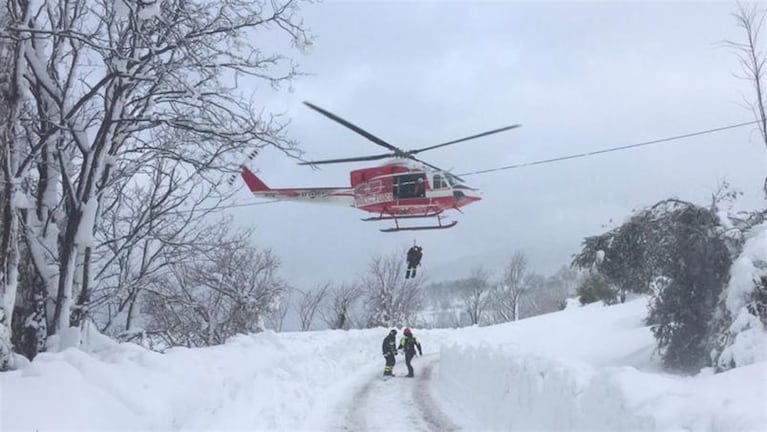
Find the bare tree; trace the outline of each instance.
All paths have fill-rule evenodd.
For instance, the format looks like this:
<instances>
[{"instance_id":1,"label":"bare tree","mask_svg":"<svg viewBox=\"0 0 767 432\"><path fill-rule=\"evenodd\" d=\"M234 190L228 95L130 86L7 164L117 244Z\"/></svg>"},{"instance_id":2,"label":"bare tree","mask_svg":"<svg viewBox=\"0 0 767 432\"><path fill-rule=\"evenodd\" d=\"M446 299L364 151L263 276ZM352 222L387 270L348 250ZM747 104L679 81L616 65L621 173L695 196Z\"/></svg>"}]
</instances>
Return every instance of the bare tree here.
<instances>
[{"instance_id":1,"label":"bare tree","mask_svg":"<svg viewBox=\"0 0 767 432\"><path fill-rule=\"evenodd\" d=\"M32 210L23 213L23 228L39 278L47 287L47 329L51 335L70 326L77 326L91 311L94 301L125 317L125 327L129 329L142 280L161 269L161 260L141 261L147 257L174 256L159 246L157 229L164 217L182 221L169 213L175 210L198 211L200 201L178 203L177 198L206 185L209 204L215 205L229 193L218 187L235 170L242 153L272 145L294 156L295 144L284 136L285 122L278 117L266 115L238 90L245 79L252 88L260 81L277 88L298 73L291 61L255 45L254 33L273 29L284 34L297 47L310 41L296 17L296 1L270 1L210 0L147 2L132 0L42 0L38 2L6 0L11 22L1 38L18 46L17 83L23 83L22 120L15 135L24 147L20 159L4 158L10 183L35 200ZM172 173L158 196L147 192L146 218L117 232L118 240L111 243L99 221L104 211L122 199L120 193L166 172ZM110 300L100 281L115 288L120 278L127 283L126 294L116 287ZM16 230L4 223L3 238L12 238ZM16 202L9 194L3 193L3 201ZM175 200L163 200L166 190ZM80 67L90 65L86 73Z\"/></svg>"},{"instance_id":2,"label":"bare tree","mask_svg":"<svg viewBox=\"0 0 767 432\"><path fill-rule=\"evenodd\" d=\"M348 329L354 325L351 315L355 302L359 299L362 294L362 288L357 284L342 283L329 290L328 295L328 301L326 307L320 311L321 316L326 325L331 329Z\"/></svg>"},{"instance_id":3,"label":"bare tree","mask_svg":"<svg viewBox=\"0 0 767 432\"><path fill-rule=\"evenodd\" d=\"M517 321L520 317L520 299L529 292L531 286L530 281L531 274L528 272L526 255L520 251L516 251L511 258L506 267L500 284L496 288L494 294L494 311L498 322Z\"/></svg>"},{"instance_id":4,"label":"bare tree","mask_svg":"<svg viewBox=\"0 0 767 432\"><path fill-rule=\"evenodd\" d=\"M322 302L325 300L326 295L330 288L330 283L326 283L310 291L300 292L301 297L298 304L298 312L302 331L306 331L310 330L315 315Z\"/></svg>"},{"instance_id":5,"label":"bare tree","mask_svg":"<svg viewBox=\"0 0 767 432\"><path fill-rule=\"evenodd\" d=\"M285 319L290 308L291 303L290 299L292 295L293 289L288 286L283 292L273 312L267 315L266 320L267 326L277 332L281 332L283 329Z\"/></svg>"},{"instance_id":6,"label":"bare tree","mask_svg":"<svg viewBox=\"0 0 767 432\"><path fill-rule=\"evenodd\" d=\"M211 187L194 185L181 169L180 162L167 159L158 159L144 166L145 180L142 185L130 182L121 187L106 191L103 197L104 205L96 225L96 236L97 242L94 252L95 278L98 282L93 291L89 311L100 323L101 330L119 337L132 337L132 333L141 331L140 326L136 327L139 299L143 288L155 277L172 264L185 261L205 247L209 249L216 245L207 245L205 239L211 229L204 222L209 214L214 211L218 196Z\"/></svg>"},{"instance_id":7,"label":"bare tree","mask_svg":"<svg viewBox=\"0 0 767 432\"><path fill-rule=\"evenodd\" d=\"M420 275L411 279L405 279L405 268L404 261L398 252L387 257L379 256L373 257L369 265L368 273L362 278L361 285L365 293L368 318L367 323L369 327L378 326L391 326L406 323L415 318L421 302L421 290L424 282Z\"/></svg>"},{"instance_id":8,"label":"bare tree","mask_svg":"<svg viewBox=\"0 0 767 432\"><path fill-rule=\"evenodd\" d=\"M744 42L725 41L726 45L735 50L739 60L742 73L739 77L753 82L754 97L747 102L757 121L762 140L767 149L767 111L765 107L765 96L767 92L765 87L767 78L767 54L764 50L764 45L760 41L760 37L765 18L765 9L759 9L759 2L749 3L737 2L738 10L734 14L738 27L743 30L745 38ZM763 188L765 199L767 199L767 176L764 182Z\"/></svg>"},{"instance_id":9,"label":"bare tree","mask_svg":"<svg viewBox=\"0 0 767 432\"><path fill-rule=\"evenodd\" d=\"M277 259L269 250L258 250L251 246L251 232L234 230L227 222L217 226L210 239L210 243L217 243L218 247L203 251L191 261L170 265L166 277L158 278L148 287L144 310L148 317L147 334L161 338L166 345L205 346L224 343L226 339L236 334L263 331L265 318L275 310L286 285L276 274L279 264Z\"/></svg>"},{"instance_id":10,"label":"bare tree","mask_svg":"<svg viewBox=\"0 0 767 432\"><path fill-rule=\"evenodd\" d=\"M490 277L489 273L481 267L478 267L473 269L469 278L460 281L460 297L462 300L471 325L479 324L491 300L491 285L489 281Z\"/></svg>"},{"instance_id":11,"label":"bare tree","mask_svg":"<svg viewBox=\"0 0 767 432\"><path fill-rule=\"evenodd\" d=\"M528 286L527 291L524 296L520 297L519 304L519 311L517 319L530 317L557 310L559 305L565 298L557 296L557 287L552 279L539 274L531 273L526 280Z\"/></svg>"}]
</instances>

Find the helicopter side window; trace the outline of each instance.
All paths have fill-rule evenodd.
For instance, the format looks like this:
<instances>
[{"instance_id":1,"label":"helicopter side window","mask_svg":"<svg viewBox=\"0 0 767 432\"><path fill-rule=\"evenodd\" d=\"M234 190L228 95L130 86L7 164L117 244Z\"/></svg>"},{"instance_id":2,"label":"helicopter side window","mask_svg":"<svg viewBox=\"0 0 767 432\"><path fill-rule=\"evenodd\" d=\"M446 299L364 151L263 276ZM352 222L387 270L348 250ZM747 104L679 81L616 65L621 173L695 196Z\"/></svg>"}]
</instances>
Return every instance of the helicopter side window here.
<instances>
[{"instance_id":1,"label":"helicopter side window","mask_svg":"<svg viewBox=\"0 0 767 432\"><path fill-rule=\"evenodd\" d=\"M399 175L394 178L394 199L403 199L410 198L425 197L425 175L421 174L406 174L402 175Z\"/></svg>"},{"instance_id":2,"label":"helicopter side window","mask_svg":"<svg viewBox=\"0 0 767 432\"><path fill-rule=\"evenodd\" d=\"M433 178L433 188L436 189L440 189L448 187L448 184L446 180L439 174L435 174Z\"/></svg>"}]
</instances>

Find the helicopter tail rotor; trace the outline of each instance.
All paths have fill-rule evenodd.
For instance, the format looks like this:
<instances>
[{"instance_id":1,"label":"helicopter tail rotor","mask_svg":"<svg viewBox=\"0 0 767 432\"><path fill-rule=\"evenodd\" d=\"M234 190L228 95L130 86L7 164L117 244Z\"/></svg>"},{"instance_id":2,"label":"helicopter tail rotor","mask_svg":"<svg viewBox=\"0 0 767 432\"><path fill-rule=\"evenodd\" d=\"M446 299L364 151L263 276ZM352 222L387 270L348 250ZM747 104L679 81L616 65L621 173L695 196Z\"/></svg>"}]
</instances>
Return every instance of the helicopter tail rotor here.
<instances>
[{"instance_id":1,"label":"helicopter tail rotor","mask_svg":"<svg viewBox=\"0 0 767 432\"><path fill-rule=\"evenodd\" d=\"M257 148L248 153L246 160L240 164L240 169L247 169L247 164L251 161L257 156L259 152L259 148ZM227 185L232 186L237 177L240 172L236 172L231 174L227 180Z\"/></svg>"}]
</instances>

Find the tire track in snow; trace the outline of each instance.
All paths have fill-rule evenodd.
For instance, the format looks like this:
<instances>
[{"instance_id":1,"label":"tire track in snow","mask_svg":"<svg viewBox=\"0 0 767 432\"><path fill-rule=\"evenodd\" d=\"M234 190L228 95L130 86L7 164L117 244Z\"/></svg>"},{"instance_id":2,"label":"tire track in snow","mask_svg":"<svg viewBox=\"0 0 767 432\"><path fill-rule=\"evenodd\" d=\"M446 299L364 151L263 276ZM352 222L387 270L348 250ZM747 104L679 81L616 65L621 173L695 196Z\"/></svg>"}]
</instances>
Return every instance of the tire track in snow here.
<instances>
[{"instance_id":1,"label":"tire track in snow","mask_svg":"<svg viewBox=\"0 0 767 432\"><path fill-rule=\"evenodd\" d=\"M424 366L420 374L416 376L418 383L413 390L413 398L423 414L423 418L433 431L456 431L461 430L449 418L435 403L431 395L430 387L431 389L433 367L439 360L433 360Z\"/></svg>"},{"instance_id":2,"label":"tire track in snow","mask_svg":"<svg viewBox=\"0 0 767 432\"><path fill-rule=\"evenodd\" d=\"M416 365L416 379L412 380L401 375L384 381L381 377L372 378L367 383L356 391L350 399L345 418L340 430L349 431L422 431L436 432L460 430L437 405L431 395L433 368L438 362L436 355L426 355L432 358L420 365ZM395 373L401 374L405 371L399 370Z\"/></svg>"},{"instance_id":3,"label":"tire track in snow","mask_svg":"<svg viewBox=\"0 0 767 432\"><path fill-rule=\"evenodd\" d=\"M364 413L368 410L360 409L354 405L358 403L363 407L369 405L369 396L376 381L371 381L366 384L352 397L349 412L346 417L347 421L342 430L355 431L362 431L367 430Z\"/></svg>"}]
</instances>

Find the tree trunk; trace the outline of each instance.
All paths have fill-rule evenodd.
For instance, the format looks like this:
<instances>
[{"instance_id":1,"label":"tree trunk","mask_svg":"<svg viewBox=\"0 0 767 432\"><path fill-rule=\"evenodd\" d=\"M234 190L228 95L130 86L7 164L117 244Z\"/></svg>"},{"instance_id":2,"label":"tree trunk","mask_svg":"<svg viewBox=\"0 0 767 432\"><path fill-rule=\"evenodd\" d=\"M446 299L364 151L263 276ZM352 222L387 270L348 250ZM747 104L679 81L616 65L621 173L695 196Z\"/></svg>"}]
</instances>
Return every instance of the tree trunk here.
<instances>
[{"instance_id":1,"label":"tree trunk","mask_svg":"<svg viewBox=\"0 0 767 432\"><path fill-rule=\"evenodd\" d=\"M16 123L18 99L17 66L20 53L20 44L5 39L0 42L0 159L2 174L2 194L0 194L0 219L2 223L2 233L0 237L0 371L9 368L12 348L11 339L13 312L18 282L19 247L19 229L16 205L18 189L17 175L19 151L15 137L14 130ZM8 15L2 15L2 29L6 30L11 20Z\"/></svg>"},{"instance_id":2,"label":"tree trunk","mask_svg":"<svg viewBox=\"0 0 767 432\"><path fill-rule=\"evenodd\" d=\"M82 266L83 266L81 286L80 292L77 299L70 322L70 327L79 327L87 315L90 301L90 280L91 276L90 272L91 248L89 245L85 250Z\"/></svg>"},{"instance_id":3,"label":"tree trunk","mask_svg":"<svg viewBox=\"0 0 767 432\"><path fill-rule=\"evenodd\" d=\"M2 215L3 229L0 247L0 371L9 369L12 347L11 342L12 322L18 279L18 265L19 261L18 240L18 221L14 204L16 192L16 185L11 181L7 181L2 196ZM7 154L2 168L6 173L13 172L13 154ZM3 140L9 139L7 131L4 135ZM10 179L4 175L3 179ZM4 149L9 147L3 144Z\"/></svg>"},{"instance_id":4,"label":"tree trunk","mask_svg":"<svg viewBox=\"0 0 767 432\"><path fill-rule=\"evenodd\" d=\"M60 247L60 257L58 289L55 301L54 312L49 328L49 335L56 334L69 327L70 322L73 287L77 250L77 246L75 243L75 236L81 220L82 212L78 211L70 215L67 224L64 238Z\"/></svg>"},{"instance_id":5,"label":"tree trunk","mask_svg":"<svg viewBox=\"0 0 767 432\"><path fill-rule=\"evenodd\" d=\"M14 312L12 340L15 352L22 354L30 360L34 359L38 353L44 351L46 339L45 301L47 294L46 284L41 279L35 268L30 257L22 255L20 272L18 297L20 297Z\"/></svg>"},{"instance_id":6,"label":"tree trunk","mask_svg":"<svg viewBox=\"0 0 767 432\"><path fill-rule=\"evenodd\" d=\"M519 318L519 301L520 297L517 293L516 295L515 293L513 301L514 302L513 307L513 321L517 321Z\"/></svg>"},{"instance_id":7,"label":"tree trunk","mask_svg":"<svg viewBox=\"0 0 767 432\"><path fill-rule=\"evenodd\" d=\"M136 304L137 302L139 289L135 288L130 292L128 302L128 308L125 327L125 331L129 333L132 328L132 325L134 317Z\"/></svg>"}]
</instances>

